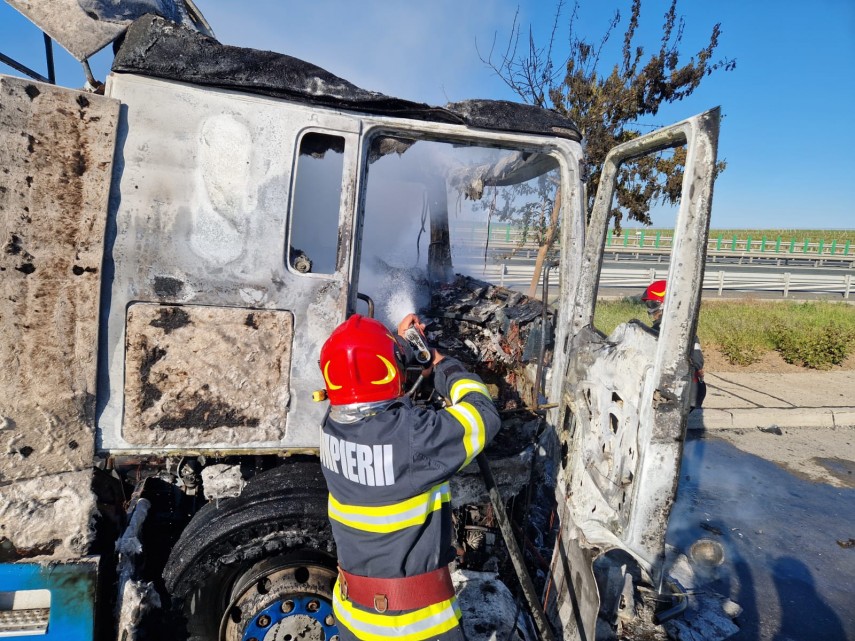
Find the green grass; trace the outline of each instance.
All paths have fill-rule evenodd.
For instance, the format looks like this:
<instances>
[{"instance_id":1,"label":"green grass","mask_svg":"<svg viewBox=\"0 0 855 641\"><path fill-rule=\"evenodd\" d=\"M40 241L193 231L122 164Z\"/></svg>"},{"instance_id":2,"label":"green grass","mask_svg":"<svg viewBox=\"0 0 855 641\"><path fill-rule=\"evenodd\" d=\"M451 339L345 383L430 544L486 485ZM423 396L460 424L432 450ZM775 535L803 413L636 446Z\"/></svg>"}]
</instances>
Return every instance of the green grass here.
<instances>
[{"instance_id":1,"label":"green grass","mask_svg":"<svg viewBox=\"0 0 855 641\"><path fill-rule=\"evenodd\" d=\"M840 363L855 350L855 306L824 302L790 303L750 301L709 301L702 305L698 325L698 335L702 344L714 346L734 365L748 365L759 360L767 352L775 350L788 362L816 369L827 369ZM635 318L647 322L647 313L643 305L632 298L618 301L598 301L595 316L595 326L608 335L619 323Z\"/></svg>"},{"instance_id":2,"label":"green grass","mask_svg":"<svg viewBox=\"0 0 855 641\"><path fill-rule=\"evenodd\" d=\"M630 298L624 298L620 300L608 301L597 300L595 312L594 324L596 328L608 335L620 324L631 319L638 319L650 325L645 305L636 299Z\"/></svg>"}]
</instances>

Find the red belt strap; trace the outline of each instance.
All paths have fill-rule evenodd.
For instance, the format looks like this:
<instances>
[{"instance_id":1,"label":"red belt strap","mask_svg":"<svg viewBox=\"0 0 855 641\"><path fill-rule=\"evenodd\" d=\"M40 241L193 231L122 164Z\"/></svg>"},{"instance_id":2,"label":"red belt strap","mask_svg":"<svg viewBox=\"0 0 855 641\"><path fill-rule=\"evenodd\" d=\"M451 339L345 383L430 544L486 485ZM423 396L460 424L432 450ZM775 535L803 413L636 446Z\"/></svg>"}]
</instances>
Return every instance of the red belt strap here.
<instances>
[{"instance_id":1,"label":"red belt strap","mask_svg":"<svg viewBox=\"0 0 855 641\"><path fill-rule=\"evenodd\" d=\"M396 611L420 609L449 599L455 595L454 589L449 570L446 565L434 571L408 577L394 578L374 578L351 574L339 568L339 584L342 597L364 607L372 608L382 613L388 610Z\"/></svg>"}]
</instances>

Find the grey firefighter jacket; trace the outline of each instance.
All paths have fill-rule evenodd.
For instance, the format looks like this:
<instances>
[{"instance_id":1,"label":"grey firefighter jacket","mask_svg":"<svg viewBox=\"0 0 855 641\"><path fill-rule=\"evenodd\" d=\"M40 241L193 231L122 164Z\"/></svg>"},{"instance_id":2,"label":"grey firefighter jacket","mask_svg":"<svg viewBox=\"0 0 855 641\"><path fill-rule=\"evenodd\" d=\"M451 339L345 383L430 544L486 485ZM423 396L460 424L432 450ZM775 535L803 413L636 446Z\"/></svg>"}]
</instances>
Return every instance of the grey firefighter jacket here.
<instances>
[{"instance_id":1,"label":"grey firefighter jacket","mask_svg":"<svg viewBox=\"0 0 855 641\"><path fill-rule=\"evenodd\" d=\"M450 563L456 554L451 543L452 533L449 478L471 462L500 429L500 417L480 377L467 372L460 362L447 356L435 368L434 387L452 404L439 411L415 407L408 397L401 397L379 413L344 424L328 418L322 428L321 462L329 491L328 511L341 567L349 573L379 578L397 578L430 572ZM433 637L454 625L460 616L455 600L396 617L394 613L379 614L342 599L337 585L333 594L337 621L359 636L393 634L400 638L419 639L430 630Z\"/></svg>"}]
</instances>

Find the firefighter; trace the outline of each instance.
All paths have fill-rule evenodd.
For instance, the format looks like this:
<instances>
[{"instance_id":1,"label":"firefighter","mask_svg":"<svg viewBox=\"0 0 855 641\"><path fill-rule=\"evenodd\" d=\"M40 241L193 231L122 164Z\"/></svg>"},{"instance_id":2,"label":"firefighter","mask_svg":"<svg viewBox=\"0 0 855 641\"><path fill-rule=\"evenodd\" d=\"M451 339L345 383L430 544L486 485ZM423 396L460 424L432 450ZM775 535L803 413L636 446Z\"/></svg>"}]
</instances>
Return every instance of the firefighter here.
<instances>
[{"instance_id":1,"label":"firefighter","mask_svg":"<svg viewBox=\"0 0 855 641\"><path fill-rule=\"evenodd\" d=\"M321 461L329 492L328 513L338 551L339 575L333 590L333 607L341 639L464 640L459 623L460 615L448 566L454 559L449 478L471 462L500 429L500 419L485 384L458 361L432 350L432 359L421 375L434 374L434 388L448 403L443 410L416 407L403 392L402 372L407 362L408 346L374 319L354 315L334 330L322 348L319 362L331 408L321 430ZM409 314L398 325L399 338L413 323L421 330L425 329L416 315Z\"/></svg>"},{"instance_id":2,"label":"firefighter","mask_svg":"<svg viewBox=\"0 0 855 641\"><path fill-rule=\"evenodd\" d=\"M699 340L695 335L693 348L690 357L692 368L692 384L690 389L691 409L700 408L706 395L706 385L704 381L704 359ZM660 329L664 307L664 302L667 284L665 280L658 280L650 284L642 295L642 299L646 305L648 314L652 321L652 329L658 334Z\"/></svg>"}]
</instances>

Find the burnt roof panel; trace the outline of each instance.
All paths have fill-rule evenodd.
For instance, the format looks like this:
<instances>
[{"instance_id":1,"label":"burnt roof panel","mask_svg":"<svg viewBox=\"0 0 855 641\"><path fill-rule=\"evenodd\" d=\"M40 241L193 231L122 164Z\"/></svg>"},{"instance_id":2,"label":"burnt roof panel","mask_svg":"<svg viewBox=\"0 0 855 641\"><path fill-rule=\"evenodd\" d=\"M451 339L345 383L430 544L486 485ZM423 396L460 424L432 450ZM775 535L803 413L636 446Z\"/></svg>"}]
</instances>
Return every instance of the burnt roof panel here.
<instances>
[{"instance_id":1,"label":"burnt roof panel","mask_svg":"<svg viewBox=\"0 0 855 641\"><path fill-rule=\"evenodd\" d=\"M402 99L363 89L315 65L290 56L273 52L225 45L198 32L152 15L146 15L132 24L113 63L112 70L118 73L131 73L207 86L252 93L338 109L455 124L465 124L473 127L503 131L554 135L579 140L580 136L574 124L559 114L539 107L503 101L475 100L451 104L444 108Z\"/></svg>"},{"instance_id":2,"label":"burnt roof panel","mask_svg":"<svg viewBox=\"0 0 855 641\"><path fill-rule=\"evenodd\" d=\"M536 106L501 100L486 100L480 99L446 104L447 109L462 116L468 126L495 130L541 134L546 133L578 141L582 140L581 135L573 122L555 111Z\"/></svg>"}]
</instances>

